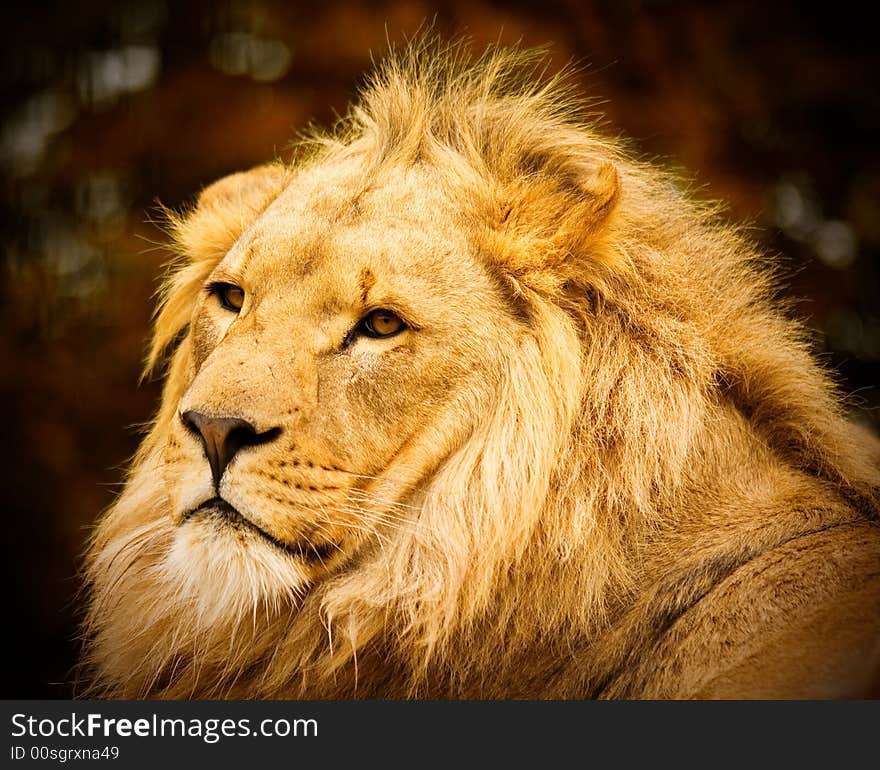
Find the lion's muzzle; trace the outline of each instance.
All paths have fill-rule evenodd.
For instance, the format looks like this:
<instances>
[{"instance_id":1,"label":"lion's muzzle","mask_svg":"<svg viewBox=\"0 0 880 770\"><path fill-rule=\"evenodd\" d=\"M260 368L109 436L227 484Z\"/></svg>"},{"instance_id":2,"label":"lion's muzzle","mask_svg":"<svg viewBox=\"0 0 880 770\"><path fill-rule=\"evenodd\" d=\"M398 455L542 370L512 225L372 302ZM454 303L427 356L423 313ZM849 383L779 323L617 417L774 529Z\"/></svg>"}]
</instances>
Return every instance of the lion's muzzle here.
<instances>
[{"instance_id":1,"label":"lion's muzzle","mask_svg":"<svg viewBox=\"0 0 880 770\"><path fill-rule=\"evenodd\" d=\"M215 489L219 489L221 478L226 468L237 452L244 447L264 444L274 440L281 432L280 428L275 428L259 433L249 421L236 417L211 417L194 410L181 413L181 419L188 430L200 438L210 465Z\"/></svg>"}]
</instances>

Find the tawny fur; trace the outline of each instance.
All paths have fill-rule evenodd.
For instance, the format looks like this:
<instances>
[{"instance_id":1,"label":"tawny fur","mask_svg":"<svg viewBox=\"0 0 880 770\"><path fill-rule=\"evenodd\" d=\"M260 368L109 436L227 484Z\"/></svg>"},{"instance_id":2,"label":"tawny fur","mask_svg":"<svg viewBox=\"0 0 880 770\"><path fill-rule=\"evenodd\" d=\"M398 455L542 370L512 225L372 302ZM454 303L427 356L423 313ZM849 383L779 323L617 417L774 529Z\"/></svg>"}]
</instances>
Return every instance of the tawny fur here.
<instances>
[{"instance_id":1,"label":"tawny fur","mask_svg":"<svg viewBox=\"0 0 880 770\"><path fill-rule=\"evenodd\" d=\"M172 221L181 261L167 282L156 324L151 366L174 344L161 407L119 499L96 528L86 568L90 596L83 667L92 694L116 697L862 697L876 692L880 659L880 448L876 439L846 419L835 386L810 355L807 335L774 303L769 268L742 231L723 222L715 207L694 201L673 175L637 160L578 116L580 107L560 79L538 79L534 54L495 50L474 63L463 47L415 46L387 60L335 133L304 141L301 160L228 177L204 191L195 210ZM220 491L278 541L332 544L326 561L291 555L230 524L186 520L185 512L214 493L200 443L181 426L179 411L193 407L282 429L280 440L235 457ZM403 281L401 306L424 307L430 319L389 341L343 341L375 281ZM236 317L218 309L202 288L211 280L240 281L251 303Z\"/></svg>"}]
</instances>

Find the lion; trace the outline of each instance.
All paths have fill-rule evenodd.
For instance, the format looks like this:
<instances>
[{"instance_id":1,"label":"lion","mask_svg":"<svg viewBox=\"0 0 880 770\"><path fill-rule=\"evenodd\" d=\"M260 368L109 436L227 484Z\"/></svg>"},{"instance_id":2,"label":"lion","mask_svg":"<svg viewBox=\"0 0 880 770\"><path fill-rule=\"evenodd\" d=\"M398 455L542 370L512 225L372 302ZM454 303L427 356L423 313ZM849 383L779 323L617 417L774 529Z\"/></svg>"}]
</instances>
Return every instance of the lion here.
<instances>
[{"instance_id":1,"label":"lion","mask_svg":"<svg viewBox=\"0 0 880 770\"><path fill-rule=\"evenodd\" d=\"M543 77L535 52L494 47L478 57L454 45L411 45L380 64L339 126L302 138L295 158L229 176L205 188L192 208L169 216L178 259L162 290L148 366L167 365L161 406L131 466L124 490L96 527L87 555L83 666L90 696L118 698L679 698L861 698L877 694L880 675L880 441L847 418L841 393L810 352L809 335L776 298L774 270L742 228L727 223L718 206L695 199L677 175L640 158L586 115L568 76Z\"/></svg>"}]
</instances>

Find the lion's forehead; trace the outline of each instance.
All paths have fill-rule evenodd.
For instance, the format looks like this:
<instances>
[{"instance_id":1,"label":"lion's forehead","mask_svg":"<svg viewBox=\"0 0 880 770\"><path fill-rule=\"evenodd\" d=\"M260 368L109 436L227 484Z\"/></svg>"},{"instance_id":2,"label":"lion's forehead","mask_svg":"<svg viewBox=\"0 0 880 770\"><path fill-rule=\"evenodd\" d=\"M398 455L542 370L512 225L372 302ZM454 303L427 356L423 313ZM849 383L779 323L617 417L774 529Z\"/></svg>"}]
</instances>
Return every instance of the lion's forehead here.
<instances>
[{"instance_id":1,"label":"lion's forehead","mask_svg":"<svg viewBox=\"0 0 880 770\"><path fill-rule=\"evenodd\" d=\"M462 227L430 171L389 171L366 186L356 172L333 169L329 176L319 169L295 178L240 237L222 266L262 291L293 295L299 303L348 307L364 293L366 283L378 293L405 290L407 294L423 294L425 301L439 294L446 296L470 283L469 293L480 288L481 272L469 256L471 248L467 232Z\"/></svg>"},{"instance_id":2,"label":"lion's forehead","mask_svg":"<svg viewBox=\"0 0 880 770\"><path fill-rule=\"evenodd\" d=\"M279 245L289 254L311 255L317 251L327 258L364 252L374 255L389 252L405 262L413 245L428 247L435 244L438 236L451 240L464 240L465 232L456 226L455 207L442 190L437 172L427 169L389 169L376 176L366 175L356 166L321 165L298 174L244 233L240 247L246 249L254 242Z\"/></svg>"}]
</instances>

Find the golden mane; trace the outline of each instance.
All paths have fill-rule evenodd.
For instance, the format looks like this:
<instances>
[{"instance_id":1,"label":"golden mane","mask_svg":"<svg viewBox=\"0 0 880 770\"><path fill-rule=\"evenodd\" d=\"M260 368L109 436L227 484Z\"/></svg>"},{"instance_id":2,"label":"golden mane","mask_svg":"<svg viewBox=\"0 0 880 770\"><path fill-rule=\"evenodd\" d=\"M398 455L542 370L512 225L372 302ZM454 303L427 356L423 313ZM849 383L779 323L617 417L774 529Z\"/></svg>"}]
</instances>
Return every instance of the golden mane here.
<instances>
[{"instance_id":1,"label":"golden mane","mask_svg":"<svg viewBox=\"0 0 880 770\"><path fill-rule=\"evenodd\" d=\"M845 419L836 387L810 354L808 336L774 299L770 269L743 231L724 222L715 205L696 202L674 175L638 160L587 120L564 77L539 78L540 55L496 48L474 61L462 45L417 44L389 57L368 82L356 104L334 132L304 140L297 166L269 166L259 182L228 196L221 185L208 188L196 209L171 220L182 260L164 288L149 365L177 339L160 414L131 471L129 487L96 532L87 568L91 594L85 663L97 694L124 695L278 697L595 695L627 666L667 618L682 612L719 580L718 563L724 576L791 535L789 523L773 528L701 526L698 512L737 485L726 480L742 462L773 469L787 490L803 477L805 500L817 490L867 517L878 514L879 455L876 441ZM190 639L178 616L193 609L171 586L164 585L152 560L170 537L152 453L167 431L191 371L187 329L196 296L207 277L241 234L301 167L360 163L365 191L387 167L430 169L449 196L460 202L460 224L530 333L499 365L494 397L477 429L406 502L419 526L401 527L349 569L315 585L290 608L267 605ZM669 566L646 573L645 544L690 527L694 534ZM120 603L140 597L151 607L144 620L131 613L119 623ZM741 502L758 518L775 516L745 491ZM571 660L585 647L573 676L546 662ZM138 650L137 662L119 649Z\"/></svg>"}]
</instances>

